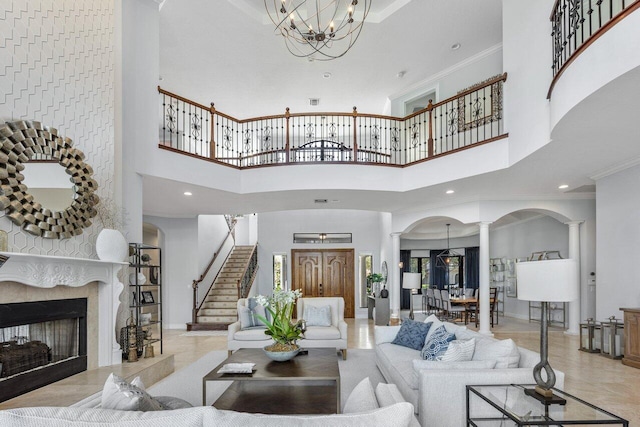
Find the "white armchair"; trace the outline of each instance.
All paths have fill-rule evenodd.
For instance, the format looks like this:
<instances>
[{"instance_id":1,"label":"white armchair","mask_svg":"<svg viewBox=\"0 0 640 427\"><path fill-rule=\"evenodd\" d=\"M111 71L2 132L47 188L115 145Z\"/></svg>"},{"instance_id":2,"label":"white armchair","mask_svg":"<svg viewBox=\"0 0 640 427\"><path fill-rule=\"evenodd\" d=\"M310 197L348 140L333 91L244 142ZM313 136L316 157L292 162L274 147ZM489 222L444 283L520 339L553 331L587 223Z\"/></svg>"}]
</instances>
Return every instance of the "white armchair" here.
<instances>
[{"instance_id":1,"label":"white armchair","mask_svg":"<svg viewBox=\"0 0 640 427\"><path fill-rule=\"evenodd\" d=\"M344 299L341 297L318 297L316 298L300 298L297 302L297 319L304 319L305 307L312 306L316 308L326 307L327 306L331 307L331 324L328 326L321 326L307 325L307 329L304 335L306 337L298 343L303 348L327 348L334 347L342 352L343 360L347 359L347 325L344 319Z\"/></svg>"},{"instance_id":2,"label":"white armchair","mask_svg":"<svg viewBox=\"0 0 640 427\"><path fill-rule=\"evenodd\" d=\"M243 348L262 348L273 343L273 339L265 333L266 328L252 328L242 330L240 320L228 325L228 354L230 355L235 350ZM237 303L238 312L240 311L240 307L247 307L247 299L239 299Z\"/></svg>"}]
</instances>

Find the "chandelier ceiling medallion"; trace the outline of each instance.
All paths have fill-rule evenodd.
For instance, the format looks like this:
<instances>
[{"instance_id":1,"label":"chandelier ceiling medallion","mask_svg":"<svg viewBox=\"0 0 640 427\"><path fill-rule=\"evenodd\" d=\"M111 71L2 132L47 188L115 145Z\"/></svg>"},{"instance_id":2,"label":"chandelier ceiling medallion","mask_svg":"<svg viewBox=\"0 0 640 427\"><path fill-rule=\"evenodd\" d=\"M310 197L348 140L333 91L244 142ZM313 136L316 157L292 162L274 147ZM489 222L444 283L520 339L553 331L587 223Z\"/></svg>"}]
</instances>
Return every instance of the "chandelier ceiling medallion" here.
<instances>
[{"instance_id":1,"label":"chandelier ceiling medallion","mask_svg":"<svg viewBox=\"0 0 640 427\"><path fill-rule=\"evenodd\" d=\"M436 260L436 266L440 267L449 268L452 258L456 257L460 257L461 255L452 250L450 245L449 232L450 224L446 224L447 228L447 249L441 252L437 255Z\"/></svg>"},{"instance_id":2,"label":"chandelier ceiling medallion","mask_svg":"<svg viewBox=\"0 0 640 427\"><path fill-rule=\"evenodd\" d=\"M355 43L359 36L371 6L371 0L264 0L266 10L271 20L276 27L275 33L283 36L287 48L292 55L299 57L307 57L311 60L317 60L326 61L339 58L346 54Z\"/></svg>"}]
</instances>

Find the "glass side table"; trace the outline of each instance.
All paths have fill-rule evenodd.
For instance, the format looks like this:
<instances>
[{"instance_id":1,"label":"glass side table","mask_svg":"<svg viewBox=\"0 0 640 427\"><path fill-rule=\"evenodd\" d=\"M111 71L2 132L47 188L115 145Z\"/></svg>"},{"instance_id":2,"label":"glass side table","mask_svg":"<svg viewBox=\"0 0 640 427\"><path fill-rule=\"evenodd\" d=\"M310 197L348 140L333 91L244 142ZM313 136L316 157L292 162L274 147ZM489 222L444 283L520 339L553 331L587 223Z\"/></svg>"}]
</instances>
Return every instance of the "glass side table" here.
<instances>
[{"instance_id":1,"label":"glass side table","mask_svg":"<svg viewBox=\"0 0 640 427\"><path fill-rule=\"evenodd\" d=\"M481 427L534 426L598 425L619 425L625 427L629 427L629 422L613 414L560 390L553 389L555 394L567 400L565 405L545 404L536 399L525 394L525 389L534 387L534 385L512 385L466 385L466 404L467 426Z\"/></svg>"}]
</instances>

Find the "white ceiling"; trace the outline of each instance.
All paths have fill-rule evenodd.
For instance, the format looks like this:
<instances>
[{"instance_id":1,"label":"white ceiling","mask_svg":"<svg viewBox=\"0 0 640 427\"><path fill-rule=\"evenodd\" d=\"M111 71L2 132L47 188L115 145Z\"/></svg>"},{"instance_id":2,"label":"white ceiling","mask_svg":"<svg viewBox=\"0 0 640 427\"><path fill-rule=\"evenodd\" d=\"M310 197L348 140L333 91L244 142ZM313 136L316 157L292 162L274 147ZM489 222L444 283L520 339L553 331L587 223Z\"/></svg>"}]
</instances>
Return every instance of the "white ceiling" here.
<instances>
[{"instance_id":1,"label":"white ceiling","mask_svg":"<svg viewBox=\"0 0 640 427\"><path fill-rule=\"evenodd\" d=\"M167 0L161 11L161 87L203 103L215 101L217 109L240 118L283 112L287 105L293 111L316 111L308 106L308 98L317 97L322 101L317 111L350 111L355 104L360 112L381 113L390 96L502 41L501 0L410 0L380 23L367 23L357 44L345 57L329 62L310 62L293 57L274 33L271 25L263 25L229 1L191 0ZM593 197L593 193L570 193L574 189L595 184L590 177L600 171L640 157L640 144L628 144L629 140L639 140L636 102L640 97L640 70L635 70L604 87L568 114L554 130L552 142L512 167L491 173L402 193L395 192L333 190L286 191L257 194L235 194L204 187L196 188L199 197L185 200L183 183L148 177L144 181L144 213L174 217L185 217L209 213L245 213L297 209L328 208L404 212L477 200L546 197ZM452 222L452 237L470 234L450 219L436 219L421 225L418 232L442 236L445 222ZM314 205L315 197L340 201L326 205ZM261 5L263 0L240 0L245 5ZM456 42L463 44L461 49L453 52L449 47ZM570 184L569 190L557 190L560 183ZM332 79L322 79L322 72L332 72ZM523 220L517 216L502 219L506 222ZM407 71L403 79L396 78L398 71ZM454 195L444 195L448 188L456 189ZM378 1L378 5L404 2Z\"/></svg>"}]
</instances>

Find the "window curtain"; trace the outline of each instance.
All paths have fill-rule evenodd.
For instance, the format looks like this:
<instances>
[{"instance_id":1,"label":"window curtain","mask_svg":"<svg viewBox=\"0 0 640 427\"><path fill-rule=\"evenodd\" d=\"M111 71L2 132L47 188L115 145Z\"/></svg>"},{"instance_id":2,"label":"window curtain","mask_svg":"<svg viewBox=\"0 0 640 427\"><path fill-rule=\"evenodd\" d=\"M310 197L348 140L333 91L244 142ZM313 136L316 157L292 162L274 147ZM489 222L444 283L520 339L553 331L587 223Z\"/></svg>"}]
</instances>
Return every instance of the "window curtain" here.
<instances>
[{"instance_id":1,"label":"window curtain","mask_svg":"<svg viewBox=\"0 0 640 427\"><path fill-rule=\"evenodd\" d=\"M445 286L448 285L447 280L447 271L446 267L438 266L436 261L438 255L445 251L443 250L431 250L430 254L431 262L430 260L431 270L431 285L436 287L438 289L445 289Z\"/></svg>"},{"instance_id":2,"label":"window curtain","mask_svg":"<svg viewBox=\"0 0 640 427\"><path fill-rule=\"evenodd\" d=\"M470 247L465 249L465 263L464 261L465 267L466 276L465 283L467 288L477 289L479 286L479 247Z\"/></svg>"},{"instance_id":3,"label":"window curtain","mask_svg":"<svg viewBox=\"0 0 640 427\"><path fill-rule=\"evenodd\" d=\"M400 285L401 305L401 309L410 309L411 294L411 290L407 289L402 289L403 277L402 273L407 272L411 272L411 250L400 250L400 260L403 264L400 275Z\"/></svg>"}]
</instances>

